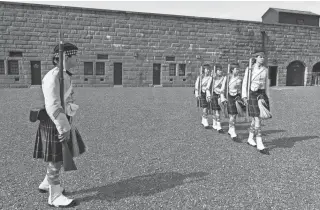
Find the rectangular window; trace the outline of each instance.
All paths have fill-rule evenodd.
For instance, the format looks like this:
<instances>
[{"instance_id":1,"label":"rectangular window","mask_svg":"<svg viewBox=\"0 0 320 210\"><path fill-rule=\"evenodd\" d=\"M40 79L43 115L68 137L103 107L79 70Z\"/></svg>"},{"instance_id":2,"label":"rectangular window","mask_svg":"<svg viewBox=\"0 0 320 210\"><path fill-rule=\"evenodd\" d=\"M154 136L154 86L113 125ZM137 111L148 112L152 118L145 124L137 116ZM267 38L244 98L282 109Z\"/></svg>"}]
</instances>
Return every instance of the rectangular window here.
<instances>
[{"instance_id":1,"label":"rectangular window","mask_svg":"<svg viewBox=\"0 0 320 210\"><path fill-rule=\"evenodd\" d=\"M19 75L19 67L18 60L9 60L8 63L8 74L11 75Z\"/></svg>"},{"instance_id":2,"label":"rectangular window","mask_svg":"<svg viewBox=\"0 0 320 210\"><path fill-rule=\"evenodd\" d=\"M176 64L169 64L169 76L175 76L176 74Z\"/></svg>"},{"instance_id":3,"label":"rectangular window","mask_svg":"<svg viewBox=\"0 0 320 210\"><path fill-rule=\"evenodd\" d=\"M105 63L103 62L96 62L96 75L105 75Z\"/></svg>"},{"instance_id":4,"label":"rectangular window","mask_svg":"<svg viewBox=\"0 0 320 210\"><path fill-rule=\"evenodd\" d=\"M97 59L108 59L108 54L97 54Z\"/></svg>"},{"instance_id":5,"label":"rectangular window","mask_svg":"<svg viewBox=\"0 0 320 210\"><path fill-rule=\"evenodd\" d=\"M166 56L166 61L175 61L175 57L173 56Z\"/></svg>"},{"instance_id":6,"label":"rectangular window","mask_svg":"<svg viewBox=\"0 0 320 210\"><path fill-rule=\"evenodd\" d=\"M20 52L10 51L9 54L10 57L22 57L22 52Z\"/></svg>"},{"instance_id":7,"label":"rectangular window","mask_svg":"<svg viewBox=\"0 0 320 210\"><path fill-rule=\"evenodd\" d=\"M93 62L84 62L84 75L93 75Z\"/></svg>"},{"instance_id":8,"label":"rectangular window","mask_svg":"<svg viewBox=\"0 0 320 210\"><path fill-rule=\"evenodd\" d=\"M3 74L5 74L4 61L5 60L0 60L0 75Z\"/></svg>"},{"instance_id":9,"label":"rectangular window","mask_svg":"<svg viewBox=\"0 0 320 210\"><path fill-rule=\"evenodd\" d=\"M186 64L179 64L179 76L185 76L185 72Z\"/></svg>"},{"instance_id":10,"label":"rectangular window","mask_svg":"<svg viewBox=\"0 0 320 210\"><path fill-rule=\"evenodd\" d=\"M304 20L302 19L297 19L297 24L302 25L304 24Z\"/></svg>"}]
</instances>

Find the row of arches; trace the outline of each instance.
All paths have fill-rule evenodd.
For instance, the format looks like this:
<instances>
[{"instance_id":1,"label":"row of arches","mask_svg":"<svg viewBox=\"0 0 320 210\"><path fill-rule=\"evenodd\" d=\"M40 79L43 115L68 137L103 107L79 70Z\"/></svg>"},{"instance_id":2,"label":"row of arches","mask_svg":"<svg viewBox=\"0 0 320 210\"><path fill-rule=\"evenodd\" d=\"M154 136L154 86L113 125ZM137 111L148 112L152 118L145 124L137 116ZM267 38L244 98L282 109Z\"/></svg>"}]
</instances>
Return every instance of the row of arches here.
<instances>
[{"instance_id":1,"label":"row of arches","mask_svg":"<svg viewBox=\"0 0 320 210\"><path fill-rule=\"evenodd\" d=\"M297 60L292 62L287 66L286 83L287 86L304 86L305 84L305 78L306 74L305 70L305 66L303 63L303 62ZM313 67L311 75L311 85L319 85L320 83L320 61L313 66Z\"/></svg>"}]
</instances>

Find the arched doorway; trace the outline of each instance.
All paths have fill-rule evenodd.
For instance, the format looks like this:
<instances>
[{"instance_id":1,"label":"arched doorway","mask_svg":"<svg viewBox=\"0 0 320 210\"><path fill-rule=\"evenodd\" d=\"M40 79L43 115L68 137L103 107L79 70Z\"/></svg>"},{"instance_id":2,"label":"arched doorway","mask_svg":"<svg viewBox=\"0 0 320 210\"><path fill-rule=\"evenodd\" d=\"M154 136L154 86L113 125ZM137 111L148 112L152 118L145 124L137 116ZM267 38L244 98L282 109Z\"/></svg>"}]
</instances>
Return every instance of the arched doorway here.
<instances>
[{"instance_id":1,"label":"arched doorway","mask_svg":"<svg viewBox=\"0 0 320 210\"><path fill-rule=\"evenodd\" d=\"M312 72L312 76L311 85L314 85L319 86L320 84L320 62L316 63L313 67Z\"/></svg>"},{"instance_id":2,"label":"arched doorway","mask_svg":"<svg viewBox=\"0 0 320 210\"><path fill-rule=\"evenodd\" d=\"M304 64L300 61L293 61L288 65L287 70L286 85L289 86L304 86L304 78L305 68Z\"/></svg>"}]
</instances>

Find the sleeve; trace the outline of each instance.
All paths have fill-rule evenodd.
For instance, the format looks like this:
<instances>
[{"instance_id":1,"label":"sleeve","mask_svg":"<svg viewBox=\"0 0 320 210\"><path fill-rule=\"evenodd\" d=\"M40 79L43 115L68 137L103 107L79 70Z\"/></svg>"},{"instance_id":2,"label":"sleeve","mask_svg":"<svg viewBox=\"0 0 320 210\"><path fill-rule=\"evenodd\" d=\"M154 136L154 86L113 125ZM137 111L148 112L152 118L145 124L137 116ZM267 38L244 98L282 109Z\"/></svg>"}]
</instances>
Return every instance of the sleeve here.
<instances>
[{"instance_id":1,"label":"sleeve","mask_svg":"<svg viewBox=\"0 0 320 210\"><path fill-rule=\"evenodd\" d=\"M227 92L226 94L227 77L225 76L223 79L221 89L220 90L221 94L220 95L222 103L223 101L227 101L226 96Z\"/></svg>"},{"instance_id":2,"label":"sleeve","mask_svg":"<svg viewBox=\"0 0 320 210\"><path fill-rule=\"evenodd\" d=\"M200 80L199 75L196 80L195 87L195 97L198 97L199 95L199 78Z\"/></svg>"},{"instance_id":3,"label":"sleeve","mask_svg":"<svg viewBox=\"0 0 320 210\"><path fill-rule=\"evenodd\" d=\"M248 80L247 82L248 76L248 72L249 68L247 67L245 71L244 77L242 82L242 86L241 97L243 98L247 98L247 84Z\"/></svg>"},{"instance_id":4,"label":"sleeve","mask_svg":"<svg viewBox=\"0 0 320 210\"><path fill-rule=\"evenodd\" d=\"M211 97L211 88L210 88L212 84L212 77L210 77L208 83L207 84L206 91L206 95L207 97Z\"/></svg>"},{"instance_id":5,"label":"sleeve","mask_svg":"<svg viewBox=\"0 0 320 210\"><path fill-rule=\"evenodd\" d=\"M54 74L52 78L51 75L49 75L43 79L42 85L42 89L44 97L45 104L45 108L49 116L56 126L57 130L58 130L59 134L65 133L71 129L71 127L67 118L61 105L60 94L60 87L58 77Z\"/></svg>"}]
</instances>

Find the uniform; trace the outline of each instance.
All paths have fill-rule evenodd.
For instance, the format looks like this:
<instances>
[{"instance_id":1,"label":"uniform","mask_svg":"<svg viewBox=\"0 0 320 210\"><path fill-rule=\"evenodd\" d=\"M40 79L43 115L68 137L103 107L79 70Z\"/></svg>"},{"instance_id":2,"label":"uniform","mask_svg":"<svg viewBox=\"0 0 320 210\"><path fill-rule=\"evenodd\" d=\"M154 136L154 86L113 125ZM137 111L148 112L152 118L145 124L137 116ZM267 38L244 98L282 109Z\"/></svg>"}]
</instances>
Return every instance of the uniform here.
<instances>
[{"instance_id":1,"label":"uniform","mask_svg":"<svg viewBox=\"0 0 320 210\"><path fill-rule=\"evenodd\" d=\"M270 110L268 94L268 69L261 64L256 63L252 67L251 75L251 79L252 80L248 81L249 68L246 69L243 82L242 89L242 98L248 98L248 108L249 114L252 118L251 125L249 131L249 135L247 143L252 146L257 146L257 149L263 154L269 154L268 149L264 146L262 141L261 126L261 110L259 106L259 100L262 99L265 101L265 109ZM259 59L264 58L264 52L258 52L254 55ZM256 135L256 141L253 139ZM248 90L249 88L249 96L248 94Z\"/></svg>"},{"instance_id":2,"label":"uniform","mask_svg":"<svg viewBox=\"0 0 320 210\"><path fill-rule=\"evenodd\" d=\"M212 127L220 133L224 133L224 132L221 126L220 117L221 105L220 107L219 100L221 104L222 103L226 101L226 99L224 95L226 84L226 77L224 76L219 76L214 74L212 78L212 94L211 107L213 111L213 123ZM216 65L216 68L221 70L223 68L219 65Z\"/></svg>"},{"instance_id":3,"label":"uniform","mask_svg":"<svg viewBox=\"0 0 320 210\"><path fill-rule=\"evenodd\" d=\"M72 85L71 76L72 74L67 70L63 70L64 82L64 111L62 107L60 97L60 91L59 68L55 67L46 74L42 80L43 106L45 107L46 117L40 121L36 136L33 157L36 158L41 158L48 163L46 176L39 187L39 192L49 192L48 205L56 207L69 207L77 205L75 201L66 197L62 194L64 190L60 185L59 175L63 162L62 143L60 142L60 138L65 141L67 141L68 146L72 156L75 157L85 152L85 145L79 132L73 123L73 119L79 107L78 105L74 104L74 93ZM64 43L64 56L66 56L65 66L71 68L75 66L75 57L78 48L70 43ZM59 45L57 45L54 50L53 63L56 65L59 58ZM66 139L70 136L69 140Z\"/></svg>"},{"instance_id":4,"label":"uniform","mask_svg":"<svg viewBox=\"0 0 320 210\"><path fill-rule=\"evenodd\" d=\"M237 139L237 135L235 131L235 125L236 117L238 114L237 105L235 104L241 102L241 86L242 80L239 76L235 76L233 77L229 77L228 91L227 103L227 108L229 116L229 128L228 133L231 137L232 139L236 141Z\"/></svg>"},{"instance_id":5,"label":"uniform","mask_svg":"<svg viewBox=\"0 0 320 210\"><path fill-rule=\"evenodd\" d=\"M197 79L195 85L195 96L197 99L200 95L200 102L199 106L203 108L202 120L201 124L202 123L205 128L209 128L208 117L207 109L209 106L208 98L209 99L211 98L211 94L210 89L212 81L212 77L211 76L207 76L199 75Z\"/></svg>"}]
</instances>

